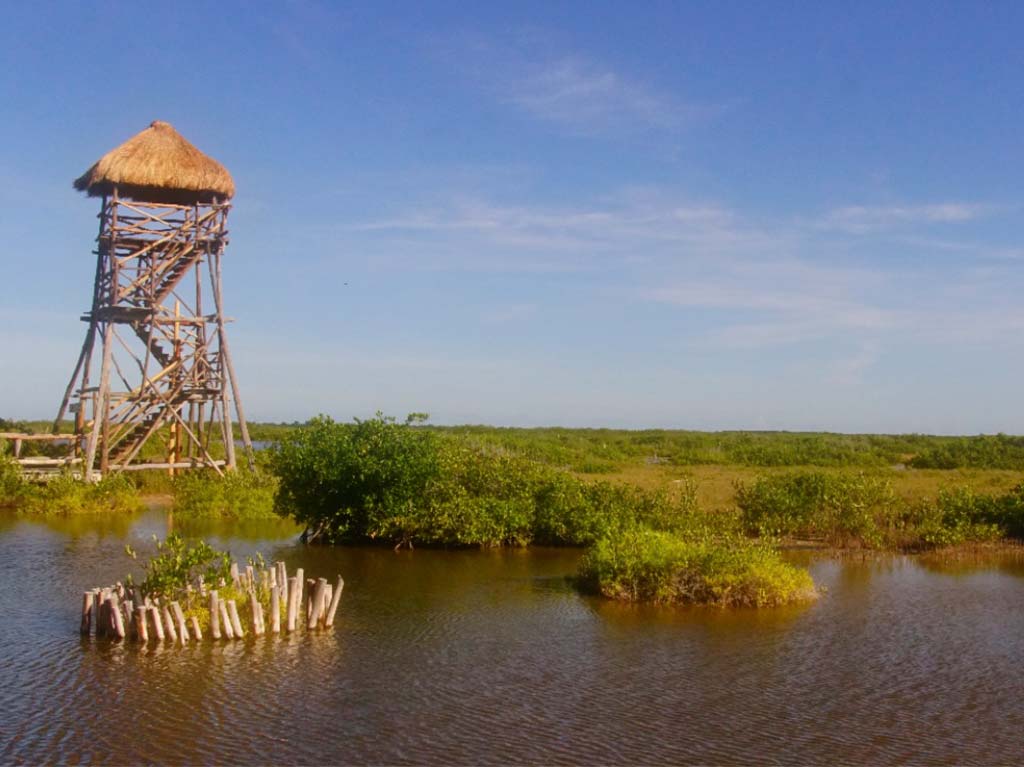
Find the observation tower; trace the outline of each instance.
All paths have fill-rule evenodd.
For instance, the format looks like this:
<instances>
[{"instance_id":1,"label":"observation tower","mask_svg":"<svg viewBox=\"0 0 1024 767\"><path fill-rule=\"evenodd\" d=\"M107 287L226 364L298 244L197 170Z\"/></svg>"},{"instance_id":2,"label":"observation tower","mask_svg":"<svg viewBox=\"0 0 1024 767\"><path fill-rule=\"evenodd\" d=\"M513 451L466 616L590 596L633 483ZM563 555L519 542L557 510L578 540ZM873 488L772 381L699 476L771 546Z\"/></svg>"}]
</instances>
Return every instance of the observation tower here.
<instances>
[{"instance_id":1,"label":"observation tower","mask_svg":"<svg viewBox=\"0 0 1024 767\"><path fill-rule=\"evenodd\" d=\"M95 276L90 310L81 317L89 329L54 423L54 432L68 413L74 414L76 448L81 454L84 478L91 481L96 474L149 468L169 470L208 467L220 473L236 467L233 412L251 467L252 449L226 335L220 263L228 240L227 217L236 187L226 168L197 149L167 123L158 121L105 155L73 183L75 188L101 200Z\"/></svg>"}]
</instances>

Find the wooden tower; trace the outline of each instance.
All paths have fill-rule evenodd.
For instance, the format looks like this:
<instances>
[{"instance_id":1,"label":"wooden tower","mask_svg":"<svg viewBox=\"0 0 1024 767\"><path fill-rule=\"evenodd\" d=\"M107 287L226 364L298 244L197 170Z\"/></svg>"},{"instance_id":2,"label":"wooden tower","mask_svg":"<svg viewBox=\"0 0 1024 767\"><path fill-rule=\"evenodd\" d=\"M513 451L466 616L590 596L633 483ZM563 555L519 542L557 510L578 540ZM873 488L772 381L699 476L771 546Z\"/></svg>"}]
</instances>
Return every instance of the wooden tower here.
<instances>
[{"instance_id":1,"label":"wooden tower","mask_svg":"<svg viewBox=\"0 0 1024 767\"><path fill-rule=\"evenodd\" d=\"M158 121L106 155L74 182L75 188L101 200L95 279L90 310L80 318L89 325L84 344L54 423L55 430L67 413L74 413L76 439L87 481L102 473L148 468L177 469L208 466L218 472L236 467L232 412L236 414L243 445L252 466L252 450L226 336L220 263L228 240L227 217L234 191L233 179L224 167L192 146L169 124Z\"/></svg>"}]
</instances>

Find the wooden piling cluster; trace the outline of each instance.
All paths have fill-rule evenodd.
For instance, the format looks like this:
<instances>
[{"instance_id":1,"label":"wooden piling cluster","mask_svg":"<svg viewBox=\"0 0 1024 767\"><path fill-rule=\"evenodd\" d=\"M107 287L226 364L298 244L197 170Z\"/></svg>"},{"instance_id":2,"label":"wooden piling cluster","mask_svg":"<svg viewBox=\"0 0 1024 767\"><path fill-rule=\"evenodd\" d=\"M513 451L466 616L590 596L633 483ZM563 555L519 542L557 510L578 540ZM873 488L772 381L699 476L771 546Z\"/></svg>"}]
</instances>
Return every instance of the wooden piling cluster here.
<instances>
[{"instance_id":1,"label":"wooden piling cluster","mask_svg":"<svg viewBox=\"0 0 1024 767\"><path fill-rule=\"evenodd\" d=\"M143 643L168 641L173 644L186 644L191 641L200 641L205 637L194 609L208 610L207 637L213 641L241 639L249 632L254 636L282 633L282 611L284 615L284 632L313 631L333 627L345 581L339 575L334 586L324 578L304 580L304 570L300 568L289 578L285 563L279 561L269 568L246 567L242 572L234 562L230 568L231 588L222 579L218 589L211 589L200 577L195 585L189 584L181 598L192 608L188 616L178 600L143 595L139 588L120 583L83 592L80 631L83 636L91 635L116 640L129 639ZM248 620L244 624L236 599L222 599L221 590L244 594ZM261 596L269 598L269 617L264 612L264 601Z\"/></svg>"}]
</instances>

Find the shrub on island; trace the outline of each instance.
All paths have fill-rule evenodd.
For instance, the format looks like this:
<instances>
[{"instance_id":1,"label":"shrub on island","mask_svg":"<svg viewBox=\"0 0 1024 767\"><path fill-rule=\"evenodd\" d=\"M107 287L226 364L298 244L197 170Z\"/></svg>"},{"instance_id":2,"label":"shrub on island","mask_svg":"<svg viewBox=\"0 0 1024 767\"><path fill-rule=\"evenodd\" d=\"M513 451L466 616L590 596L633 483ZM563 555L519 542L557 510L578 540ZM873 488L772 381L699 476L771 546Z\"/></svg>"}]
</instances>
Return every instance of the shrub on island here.
<instances>
[{"instance_id":1,"label":"shrub on island","mask_svg":"<svg viewBox=\"0 0 1024 767\"><path fill-rule=\"evenodd\" d=\"M740 538L718 539L688 539L664 532L638 527L600 540L587 553L580 565L579 580L585 589L612 599L663 604L702 604L722 606L768 607L812 600L818 595L808 571L787 563L768 545Z\"/></svg>"}]
</instances>

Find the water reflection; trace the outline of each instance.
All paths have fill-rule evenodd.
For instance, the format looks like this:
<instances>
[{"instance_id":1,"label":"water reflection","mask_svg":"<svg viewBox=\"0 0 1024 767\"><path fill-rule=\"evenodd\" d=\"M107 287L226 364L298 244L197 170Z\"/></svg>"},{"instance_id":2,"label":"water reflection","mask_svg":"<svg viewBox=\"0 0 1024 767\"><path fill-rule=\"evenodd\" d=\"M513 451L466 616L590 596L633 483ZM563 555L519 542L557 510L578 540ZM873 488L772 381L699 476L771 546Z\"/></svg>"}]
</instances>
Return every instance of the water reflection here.
<instances>
[{"instance_id":1,"label":"water reflection","mask_svg":"<svg viewBox=\"0 0 1024 767\"><path fill-rule=\"evenodd\" d=\"M233 539L253 542L272 541L295 538L301 534L303 528L292 520L280 518L231 520L219 518L182 516L168 512L166 516L166 531L179 533L184 536L193 538L229 540Z\"/></svg>"},{"instance_id":2,"label":"water reflection","mask_svg":"<svg viewBox=\"0 0 1024 767\"><path fill-rule=\"evenodd\" d=\"M800 552L826 594L814 604L780 610L679 609L624 605L578 595L568 582L581 552L557 549L393 552L386 548L302 547L295 530L261 522L239 531L215 522L170 520L166 512L152 511L133 519L24 520L0 526L0 579L17 587L0 590L0 733L0 762L472 763L833 763L920 762L999 763L1020 761L1024 686L1017 668L1024 653L1024 581L1020 558L947 562L908 557L834 558ZM176 647L121 645L76 636L80 590L124 576L124 543L141 546L170 528L216 542L243 556L257 550L316 576L344 575L346 587L335 631Z\"/></svg>"}]
</instances>

